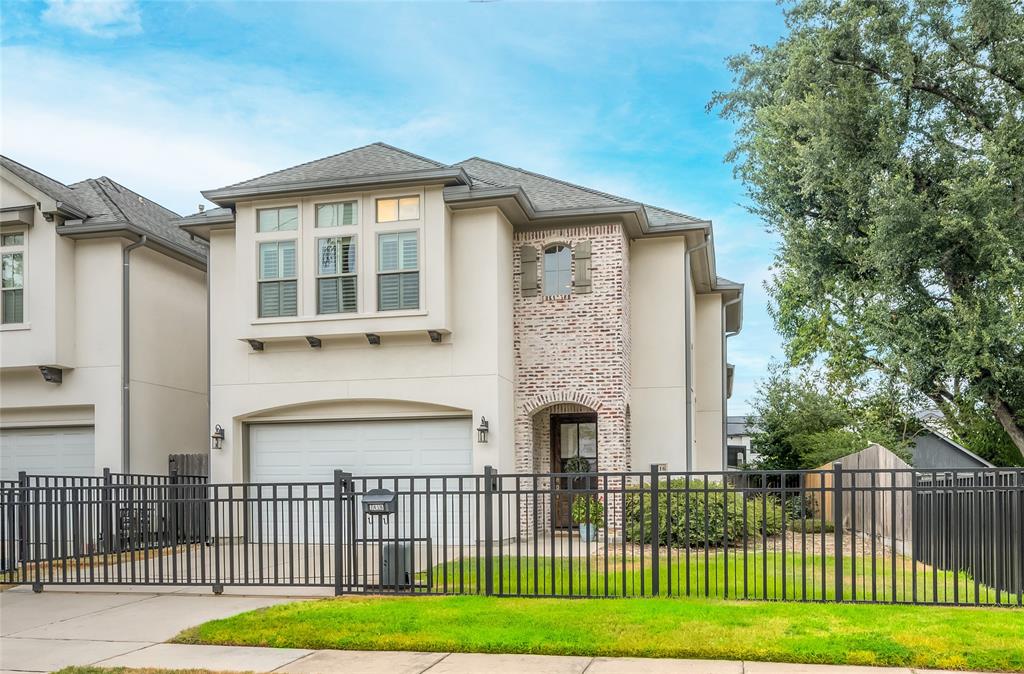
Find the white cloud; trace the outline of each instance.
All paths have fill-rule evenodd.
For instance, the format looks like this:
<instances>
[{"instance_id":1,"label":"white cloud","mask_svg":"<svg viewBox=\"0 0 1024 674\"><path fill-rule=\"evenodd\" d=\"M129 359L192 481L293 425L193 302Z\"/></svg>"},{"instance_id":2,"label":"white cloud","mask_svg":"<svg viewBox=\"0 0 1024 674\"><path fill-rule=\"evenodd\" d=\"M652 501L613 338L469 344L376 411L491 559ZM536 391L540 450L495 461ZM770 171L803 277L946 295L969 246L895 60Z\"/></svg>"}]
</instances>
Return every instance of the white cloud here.
<instances>
[{"instance_id":1,"label":"white cloud","mask_svg":"<svg viewBox=\"0 0 1024 674\"><path fill-rule=\"evenodd\" d=\"M47 6L41 17L46 22L78 30L93 36L107 38L136 34L142 31L140 11L135 0L47 0Z\"/></svg>"}]
</instances>

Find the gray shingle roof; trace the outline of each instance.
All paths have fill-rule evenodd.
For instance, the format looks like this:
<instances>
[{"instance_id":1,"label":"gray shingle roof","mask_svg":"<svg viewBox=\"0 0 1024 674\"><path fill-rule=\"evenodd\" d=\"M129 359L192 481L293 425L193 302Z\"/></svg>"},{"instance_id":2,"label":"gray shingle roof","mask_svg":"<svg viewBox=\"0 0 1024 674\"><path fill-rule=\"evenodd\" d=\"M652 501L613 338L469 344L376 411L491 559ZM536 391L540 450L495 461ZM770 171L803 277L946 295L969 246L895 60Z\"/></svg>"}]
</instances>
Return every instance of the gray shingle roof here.
<instances>
[{"instance_id":1,"label":"gray shingle roof","mask_svg":"<svg viewBox=\"0 0 1024 674\"><path fill-rule=\"evenodd\" d=\"M756 428L759 419L755 417L739 416L727 416L727 435L749 435L753 433Z\"/></svg>"},{"instance_id":2,"label":"gray shingle roof","mask_svg":"<svg viewBox=\"0 0 1024 674\"><path fill-rule=\"evenodd\" d=\"M383 143L379 142L357 148L223 187L218 189L258 187L338 178L382 175L448 167L444 164Z\"/></svg>"},{"instance_id":3,"label":"gray shingle roof","mask_svg":"<svg viewBox=\"0 0 1024 674\"><path fill-rule=\"evenodd\" d=\"M101 225L129 224L154 237L176 245L200 257L206 257L206 247L192 239L188 233L179 228L178 222L181 218L178 214L150 200L107 177L85 180L69 185L64 184L6 157L0 156L0 163L17 176L54 199L64 202L87 215L80 225L65 225L67 231Z\"/></svg>"}]
</instances>

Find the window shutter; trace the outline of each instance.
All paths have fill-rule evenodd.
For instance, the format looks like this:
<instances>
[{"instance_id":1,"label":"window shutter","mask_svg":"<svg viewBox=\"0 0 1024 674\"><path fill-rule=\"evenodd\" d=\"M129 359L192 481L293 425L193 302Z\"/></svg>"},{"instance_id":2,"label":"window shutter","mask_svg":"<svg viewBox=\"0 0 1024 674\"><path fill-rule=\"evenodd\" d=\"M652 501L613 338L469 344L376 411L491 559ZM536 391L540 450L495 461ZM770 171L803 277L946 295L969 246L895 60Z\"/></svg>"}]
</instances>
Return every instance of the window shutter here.
<instances>
[{"instance_id":1,"label":"window shutter","mask_svg":"<svg viewBox=\"0 0 1024 674\"><path fill-rule=\"evenodd\" d=\"M591 279L591 242L588 240L584 240L577 243L574 248L573 254L575 262L575 276L573 285L574 293L579 294L590 293L592 288Z\"/></svg>"},{"instance_id":2,"label":"window shutter","mask_svg":"<svg viewBox=\"0 0 1024 674\"><path fill-rule=\"evenodd\" d=\"M523 297L537 296L538 288L537 250L532 244L523 244L520 249L520 256L521 268L520 272L521 282L521 293Z\"/></svg>"}]
</instances>

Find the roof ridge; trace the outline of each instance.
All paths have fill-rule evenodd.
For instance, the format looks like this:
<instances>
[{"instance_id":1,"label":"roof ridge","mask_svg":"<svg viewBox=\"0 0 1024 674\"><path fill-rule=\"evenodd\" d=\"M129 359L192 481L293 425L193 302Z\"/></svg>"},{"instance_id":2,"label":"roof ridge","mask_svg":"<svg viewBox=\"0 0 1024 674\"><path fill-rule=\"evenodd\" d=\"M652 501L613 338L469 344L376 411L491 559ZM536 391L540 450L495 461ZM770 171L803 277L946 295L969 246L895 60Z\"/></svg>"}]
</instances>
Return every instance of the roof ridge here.
<instances>
[{"instance_id":1,"label":"roof ridge","mask_svg":"<svg viewBox=\"0 0 1024 674\"><path fill-rule=\"evenodd\" d=\"M60 185L66 188L70 188L71 186L46 174L30 167L6 155L0 154L0 156L5 160L16 164L22 168L39 175Z\"/></svg>"},{"instance_id":2,"label":"roof ridge","mask_svg":"<svg viewBox=\"0 0 1024 674\"><path fill-rule=\"evenodd\" d=\"M449 166L430 159L387 144L380 141L364 144L364 145L314 159L281 169L250 178L231 184L219 189L227 189L269 177L286 171L290 171L322 161L334 158L339 156L368 148L373 146L384 147L427 162L434 164L439 167L447 167Z\"/></svg>"},{"instance_id":3,"label":"roof ridge","mask_svg":"<svg viewBox=\"0 0 1024 674\"><path fill-rule=\"evenodd\" d=\"M128 217L120 207L113 199L102 184L99 179L88 179L87 182L97 190L102 200L113 210L114 214L119 214L125 223L131 222Z\"/></svg>"},{"instance_id":4,"label":"roof ridge","mask_svg":"<svg viewBox=\"0 0 1024 674\"><path fill-rule=\"evenodd\" d=\"M650 208L681 216L692 220L699 223L702 219L692 215L663 207L641 202L642 205L646 208Z\"/></svg>"},{"instance_id":5,"label":"roof ridge","mask_svg":"<svg viewBox=\"0 0 1024 674\"><path fill-rule=\"evenodd\" d=\"M142 199L144 203L150 204L176 217L182 217L181 215L144 195L107 176L101 176L101 179L107 181L116 187Z\"/></svg>"},{"instance_id":6,"label":"roof ridge","mask_svg":"<svg viewBox=\"0 0 1024 674\"><path fill-rule=\"evenodd\" d=\"M564 180L518 167L491 160L478 156L473 156L458 164L474 159L492 164L554 182L584 191L593 194L601 196L615 200L625 204L645 205L640 202L630 199L577 184Z\"/></svg>"}]
</instances>

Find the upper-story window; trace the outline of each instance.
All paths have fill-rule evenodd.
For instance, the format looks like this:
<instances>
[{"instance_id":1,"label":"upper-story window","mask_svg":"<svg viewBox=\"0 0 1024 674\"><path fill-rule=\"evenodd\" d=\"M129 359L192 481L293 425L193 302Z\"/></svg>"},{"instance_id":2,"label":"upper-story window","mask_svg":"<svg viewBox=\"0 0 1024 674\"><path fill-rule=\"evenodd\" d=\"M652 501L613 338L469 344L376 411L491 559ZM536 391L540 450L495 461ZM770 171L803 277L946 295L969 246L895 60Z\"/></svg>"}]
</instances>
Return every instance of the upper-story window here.
<instances>
[{"instance_id":1,"label":"upper-story window","mask_svg":"<svg viewBox=\"0 0 1024 674\"><path fill-rule=\"evenodd\" d=\"M418 220L420 216L420 196L410 196L406 197L386 198L376 199L376 222L383 223L412 220Z\"/></svg>"},{"instance_id":2,"label":"upper-story window","mask_svg":"<svg viewBox=\"0 0 1024 674\"><path fill-rule=\"evenodd\" d=\"M543 264L543 287L545 296L556 296L572 294L572 251L567 245L557 244L545 249Z\"/></svg>"},{"instance_id":3,"label":"upper-story window","mask_svg":"<svg viewBox=\"0 0 1024 674\"><path fill-rule=\"evenodd\" d=\"M357 249L355 236L317 239L318 266L317 271L317 309L319 314L349 313L357 311L357 290L356 253Z\"/></svg>"},{"instance_id":4,"label":"upper-story window","mask_svg":"<svg viewBox=\"0 0 1024 674\"><path fill-rule=\"evenodd\" d=\"M399 232L378 234L378 310L419 309L419 288L418 233L414 232Z\"/></svg>"},{"instance_id":5,"label":"upper-story window","mask_svg":"<svg viewBox=\"0 0 1024 674\"><path fill-rule=\"evenodd\" d=\"M257 232L271 232L294 231L298 229L298 209L295 205L277 208L263 209L257 210Z\"/></svg>"},{"instance_id":6,"label":"upper-story window","mask_svg":"<svg viewBox=\"0 0 1024 674\"><path fill-rule=\"evenodd\" d=\"M316 207L316 221L315 226L318 228L331 228L336 227L349 226L358 224L357 205L357 201L346 201L334 203L318 204Z\"/></svg>"},{"instance_id":7,"label":"upper-story window","mask_svg":"<svg viewBox=\"0 0 1024 674\"><path fill-rule=\"evenodd\" d=\"M296 242L292 240L263 242L259 244L258 314L260 318L269 317L297 316L297 287Z\"/></svg>"},{"instance_id":8,"label":"upper-story window","mask_svg":"<svg viewBox=\"0 0 1024 674\"><path fill-rule=\"evenodd\" d=\"M23 231L0 234L0 267L2 267L2 277L0 297L0 309L3 324L18 324L24 322L24 283L25 243L26 233Z\"/></svg>"}]
</instances>

